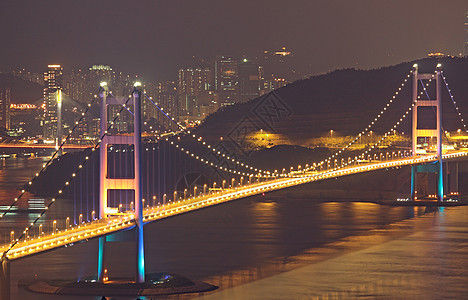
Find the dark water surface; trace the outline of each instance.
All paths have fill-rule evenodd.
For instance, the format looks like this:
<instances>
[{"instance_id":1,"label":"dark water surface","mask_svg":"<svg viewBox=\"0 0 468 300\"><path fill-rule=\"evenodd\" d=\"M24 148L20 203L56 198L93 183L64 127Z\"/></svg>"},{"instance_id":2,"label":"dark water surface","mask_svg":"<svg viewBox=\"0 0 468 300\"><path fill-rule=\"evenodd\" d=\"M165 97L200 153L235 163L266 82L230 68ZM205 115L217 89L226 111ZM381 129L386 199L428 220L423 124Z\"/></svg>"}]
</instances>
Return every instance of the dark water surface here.
<instances>
[{"instance_id":1,"label":"dark water surface","mask_svg":"<svg viewBox=\"0 0 468 300\"><path fill-rule=\"evenodd\" d=\"M376 297L397 298L401 286L425 289L425 284L444 277L444 266L458 264L466 268L468 243L468 216L465 208L452 208L442 211L428 211L423 207L391 207L368 203L334 202L322 203L308 199L295 199L279 198L269 194L236 201L145 225L146 269L148 273L165 271L179 274L195 280L205 280L220 287L220 291L204 296L211 299L342 299L355 297L372 299ZM13 299L100 299L100 297L54 296L29 293L16 285L18 280L78 278L95 274L97 257L97 239L87 242L24 259L12 263ZM15 184L21 182L40 168L43 160L18 158L4 161L0 173L0 200L2 204L9 201L16 188ZM135 270L134 245L130 242L110 243L107 252L109 276L128 277ZM460 266L456 277L452 277L452 283L458 285L454 295L462 297L467 294L467 272ZM467 226L467 231L460 230L455 237L447 238L446 228L463 228ZM464 260L450 261L451 256L443 254L449 250L459 252ZM4 236L16 220L11 216L2 227ZM395 268L396 261L401 265L411 255L411 268ZM18 222L22 224L32 217L24 213L16 215ZM65 201L57 206L64 210L70 209L73 205ZM411 272L423 277L424 281L415 281ZM362 260L364 255L370 255L367 251L374 253L371 260ZM434 263L430 258L435 253L440 255ZM418 264L418 255L422 255L421 265ZM427 268L427 263L433 264L436 268ZM404 282L413 282L410 287ZM172 297L184 299L188 297Z\"/></svg>"}]
</instances>

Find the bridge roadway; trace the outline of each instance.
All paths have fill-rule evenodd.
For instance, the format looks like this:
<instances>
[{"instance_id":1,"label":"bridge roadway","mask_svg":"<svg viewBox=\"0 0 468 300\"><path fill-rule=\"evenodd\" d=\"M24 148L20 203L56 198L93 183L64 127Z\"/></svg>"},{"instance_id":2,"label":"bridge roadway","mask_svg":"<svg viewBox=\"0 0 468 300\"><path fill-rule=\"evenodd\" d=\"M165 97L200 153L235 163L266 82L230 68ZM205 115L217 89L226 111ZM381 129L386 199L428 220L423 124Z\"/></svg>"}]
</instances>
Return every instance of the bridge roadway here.
<instances>
[{"instance_id":1,"label":"bridge roadway","mask_svg":"<svg viewBox=\"0 0 468 300\"><path fill-rule=\"evenodd\" d=\"M259 182L225 190L207 195L203 195L158 206L145 209L143 213L144 222L147 223L222 203L242 198L311 182L353 174L362 173L380 169L433 162L437 160L436 155L427 155L425 156L411 157L387 161L377 161L355 166L351 166L335 170L327 170L322 172L297 175L293 177L284 177L263 182ZM75 243L110 234L133 227L135 222L133 214L125 214L92 221L52 234L48 234L38 238L32 238L25 241L20 241L6 254L10 260L14 260L43 252L70 245ZM444 161L468 156L468 151L458 151L442 155ZM0 249L0 256L8 249L10 245L2 245Z\"/></svg>"}]
</instances>

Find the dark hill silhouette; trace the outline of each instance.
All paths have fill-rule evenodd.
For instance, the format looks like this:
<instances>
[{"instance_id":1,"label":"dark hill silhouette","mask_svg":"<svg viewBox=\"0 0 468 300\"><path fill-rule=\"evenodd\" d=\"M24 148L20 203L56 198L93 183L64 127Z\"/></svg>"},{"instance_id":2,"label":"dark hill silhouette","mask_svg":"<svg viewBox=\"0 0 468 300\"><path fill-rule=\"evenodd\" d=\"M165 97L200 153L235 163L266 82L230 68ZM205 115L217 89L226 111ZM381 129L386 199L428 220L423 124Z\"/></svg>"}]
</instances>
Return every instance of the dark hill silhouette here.
<instances>
[{"instance_id":1,"label":"dark hill silhouette","mask_svg":"<svg viewBox=\"0 0 468 300\"><path fill-rule=\"evenodd\" d=\"M249 130L262 129L287 135L293 140L324 135L332 130L345 135L356 135L370 123L399 88L404 79L409 73L414 63L418 64L420 73L433 73L438 62L442 63L442 68L461 111L468 115L468 58L446 58L440 59L428 58L373 70L344 69L294 82L269 94L245 103L227 107L209 116L196 130L198 134L212 140L219 139L220 135L234 140ZM410 78L391 107L373 130L382 133L388 130L401 116L411 104L412 82ZM444 130L455 130L462 127L448 94L444 87L443 95L444 109ZM407 132L410 125L405 121L398 130ZM275 112L275 105L283 109L278 116ZM271 111L266 113L265 107Z\"/></svg>"},{"instance_id":2,"label":"dark hill silhouette","mask_svg":"<svg viewBox=\"0 0 468 300\"><path fill-rule=\"evenodd\" d=\"M22 103L37 104L36 102L42 98L43 98L43 88L41 85L21 79L10 74L0 74L0 87L5 88L10 88L11 92L11 103Z\"/></svg>"}]
</instances>

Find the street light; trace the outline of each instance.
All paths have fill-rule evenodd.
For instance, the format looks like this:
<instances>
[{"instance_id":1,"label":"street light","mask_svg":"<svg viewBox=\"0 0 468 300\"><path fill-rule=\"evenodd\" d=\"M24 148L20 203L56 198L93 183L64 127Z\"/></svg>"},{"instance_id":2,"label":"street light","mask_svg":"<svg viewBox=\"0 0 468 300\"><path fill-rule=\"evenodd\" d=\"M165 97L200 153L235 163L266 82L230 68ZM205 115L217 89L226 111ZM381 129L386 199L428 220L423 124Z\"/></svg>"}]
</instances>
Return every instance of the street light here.
<instances>
[{"instance_id":1,"label":"street light","mask_svg":"<svg viewBox=\"0 0 468 300\"><path fill-rule=\"evenodd\" d=\"M330 130L330 136L332 139L333 131L333 130Z\"/></svg>"}]
</instances>

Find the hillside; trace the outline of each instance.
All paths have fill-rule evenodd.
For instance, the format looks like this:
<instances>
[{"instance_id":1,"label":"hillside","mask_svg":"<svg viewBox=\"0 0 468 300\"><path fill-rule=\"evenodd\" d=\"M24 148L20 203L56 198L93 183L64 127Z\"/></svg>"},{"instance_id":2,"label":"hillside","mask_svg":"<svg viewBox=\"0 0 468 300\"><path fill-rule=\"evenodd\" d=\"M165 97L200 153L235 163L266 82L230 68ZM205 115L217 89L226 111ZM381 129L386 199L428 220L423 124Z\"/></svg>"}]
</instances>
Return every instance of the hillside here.
<instances>
[{"instance_id":1,"label":"hillside","mask_svg":"<svg viewBox=\"0 0 468 300\"><path fill-rule=\"evenodd\" d=\"M248 133L262 129L266 131L285 135L292 141L300 142L304 138L325 136L331 130L341 135L356 135L371 122L395 93L412 68L413 63L418 63L420 73L434 72L437 63L442 63L444 73L462 112L468 113L468 89L465 85L468 81L468 58L454 58L432 59L428 58L373 70L344 69L294 82L269 94L245 103L227 107L208 117L196 130L198 134L212 140L219 140L219 136L237 143L242 142L242 138ZM392 105L376 125L373 132L382 133L388 130L397 121L410 105L411 101L412 85L409 80ZM461 125L447 91L443 88L444 112L444 130L457 130ZM399 131L409 131L410 127L407 121L400 126Z\"/></svg>"}]
</instances>

